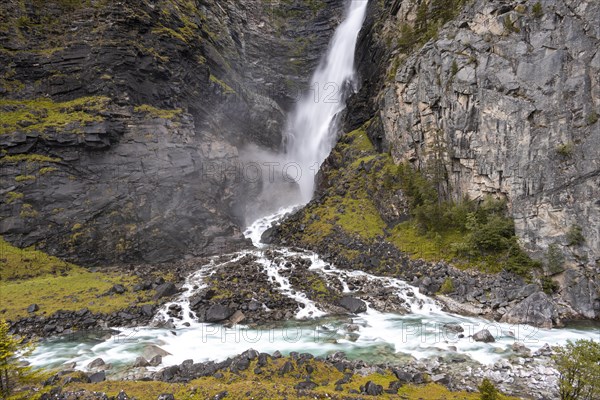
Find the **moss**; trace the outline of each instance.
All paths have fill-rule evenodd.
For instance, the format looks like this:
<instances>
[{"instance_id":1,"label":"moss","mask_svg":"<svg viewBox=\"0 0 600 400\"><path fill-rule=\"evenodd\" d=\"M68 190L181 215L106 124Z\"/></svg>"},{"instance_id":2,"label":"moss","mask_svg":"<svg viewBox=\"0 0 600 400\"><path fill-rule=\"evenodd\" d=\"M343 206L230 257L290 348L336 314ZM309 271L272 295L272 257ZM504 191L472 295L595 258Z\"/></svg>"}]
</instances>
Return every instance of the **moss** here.
<instances>
[{"instance_id":1,"label":"moss","mask_svg":"<svg viewBox=\"0 0 600 400\"><path fill-rule=\"evenodd\" d=\"M454 292L454 287L452 279L448 277L448 278L445 279L439 291L440 294L448 294Z\"/></svg>"},{"instance_id":2,"label":"moss","mask_svg":"<svg viewBox=\"0 0 600 400\"><path fill-rule=\"evenodd\" d=\"M11 191L7 193L6 194L6 202L7 204L11 204L22 199L23 199L24 195L25 194L17 192Z\"/></svg>"},{"instance_id":3,"label":"moss","mask_svg":"<svg viewBox=\"0 0 600 400\"><path fill-rule=\"evenodd\" d=\"M555 150L557 154L563 158L567 159L572 157L574 151L574 147L573 143L569 142L556 146Z\"/></svg>"},{"instance_id":4,"label":"moss","mask_svg":"<svg viewBox=\"0 0 600 400\"><path fill-rule=\"evenodd\" d=\"M15 177L15 181L21 183L19 182L35 181L36 179L36 177L31 175L19 175Z\"/></svg>"},{"instance_id":5,"label":"moss","mask_svg":"<svg viewBox=\"0 0 600 400\"><path fill-rule=\"evenodd\" d=\"M0 280L3 281L15 279L23 279L51 274L63 273L68 271L76 266L65 262L55 257L50 256L32 247L21 249L13 246L0 237Z\"/></svg>"},{"instance_id":6,"label":"moss","mask_svg":"<svg viewBox=\"0 0 600 400\"><path fill-rule=\"evenodd\" d=\"M62 160L59 158L55 158L42 155L38 154L19 154L17 155L11 155L0 158L0 164L17 163L21 162L34 163L57 163Z\"/></svg>"},{"instance_id":7,"label":"moss","mask_svg":"<svg viewBox=\"0 0 600 400\"><path fill-rule=\"evenodd\" d=\"M596 111L592 111L586 118L586 121L587 125L591 125L590 126L596 123L600 118L600 117Z\"/></svg>"},{"instance_id":8,"label":"moss","mask_svg":"<svg viewBox=\"0 0 600 400\"><path fill-rule=\"evenodd\" d=\"M222 89L223 93L227 94L231 94L236 93L234 89L229 86L228 84L211 74L210 77L210 81L216 84Z\"/></svg>"},{"instance_id":9,"label":"moss","mask_svg":"<svg viewBox=\"0 0 600 400\"><path fill-rule=\"evenodd\" d=\"M533 17L538 19L542 17L544 13L542 4L538 1L532 7L532 13Z\"/></svg>"},{"instance_id":10,"label":"moss","mask_svg":"<svg viewBox=\"0 0 600 400\"><path fill-rule=\"evenodd\" d=\"M50 99L42 98L31 100L14 100L4 99L0 100L0 134L5 134L17 131L28 132L42 132L48 129L69 129L73 132L78 132L73 126L79 127L89 123L103 121L103 117L97 114L107 106L109 99L105 97L83 97L71 101L63 102L55 102Z\"/></svg>"},{"instance_id":11,"label":"moss","mask_svg":"<svg viewBox=\"0 0 600 400\"><path fill-rule=\"evenodd\" d=\"M44 175L57 171L59 169L52 167L44 167L39 170L39 175L43 176Z\"/></svg>"},{"instance_id":12,"label":"moss","mask_svg":"<svg viewBox=\"0 0 600 400\"><path fill-rule=\"evenodd\" d=\"M24 203L21 207L20 213L20 217L23 218L33 218L37 217L39 213L35 210L31 204Z\"/></svg>"},{"instance_id":13,"label":"moss","mask_svg":"<svg viewBox=\"0 0 600 400\"><path fill-rule=\"evenodd\" d=\"M182 109L170 109L172 110L165 109L161 109L148 105L135 106L134 111L138 113L143 113L153 118L158 118L171 120L175 119L182 114Z\"/></svg>"}]
</instances>

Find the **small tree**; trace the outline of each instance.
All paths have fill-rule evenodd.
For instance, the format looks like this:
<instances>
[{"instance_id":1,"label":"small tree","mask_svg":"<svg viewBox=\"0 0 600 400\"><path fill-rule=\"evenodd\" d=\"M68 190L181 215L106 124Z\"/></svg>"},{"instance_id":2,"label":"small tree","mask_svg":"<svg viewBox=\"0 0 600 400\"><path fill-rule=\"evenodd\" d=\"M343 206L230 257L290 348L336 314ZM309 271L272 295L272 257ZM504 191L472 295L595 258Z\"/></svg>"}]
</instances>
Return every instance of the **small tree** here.
<instances>
[{"instance_id":1,"label":"small tree","mask_svg":"<svg viewBox=\"0 0 600 400\"><path fill-rule=\"evenodd\" d=\"M488 378L484 378L478 389L480 393L480 400L500 400L500 392Z\"/></svg>"},{"instance_id":2,"label":"small tree","mask_svg":"<svg viewBox=\"0 0 600 400\"><path fill-rule=\"evenodd\" d=\"M0 395L4 398L11 394L12 390L16 384L28 380L32 375L30 371L30 367L21 365L19 358L29 353L34 348L29 344L24 343L24 338L18 338L8 332L9 328L8 324L4 321L0 319Z\"/></svg>"},{"instance_id":3,"label":"small tree","mask_svg":"<svg viewBox=\"0 0 600 400\"><path fill-rule=\"evenodd\" d=\"M560 347L556 349L556 353L553 357L560 375L559 382L559 395L562 400L590 400L600 398L600 343L590 340L582 340L574 342L568 341L564 347Z\"/></svg>"}]
</instances>

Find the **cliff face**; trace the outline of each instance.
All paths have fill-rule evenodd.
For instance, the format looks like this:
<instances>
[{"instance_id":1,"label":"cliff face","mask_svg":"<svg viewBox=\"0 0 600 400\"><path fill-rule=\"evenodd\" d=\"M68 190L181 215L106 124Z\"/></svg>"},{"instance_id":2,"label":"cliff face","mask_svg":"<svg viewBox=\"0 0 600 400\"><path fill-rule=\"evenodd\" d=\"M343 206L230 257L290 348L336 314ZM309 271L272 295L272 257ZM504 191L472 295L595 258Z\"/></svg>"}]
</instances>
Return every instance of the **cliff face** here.
<instances>
[{"instance_id":1,"label":"cliff face","mask_svg":"<svg viewBox=\"0 0 600 400\"><path fill-rule=\"evenodd\" d=\"M358 56L364 88L351 102L346 125L349 130L368 118L378 117L381 123L369 136L381 151L389 151L396 163L408 163L436 180L443 195L454 200L483 198L488 195L507 199L515 224L516 233L525 249L544 264L544 272L561 284L561 303L592 319L600 314L600 202L600 59L600 5L594 1L572 2L548 0L538 4L507 1L498 3L480 0L470 4L453 20L437 31L432 39L407 51L407 41L417 41L419 27L419 4L396 1L371 6L371 22L364 31ZM431 13L440 1L427 2Z\"/></svg>"},{"instance_id":2,"label":"cliff face","mask_svg":"<svg viewBox=\"0 0 600 400\"><path fill-rule=\"evenodd\" d=\"M260 184L244 178L244 167L240 162L239 149L249 143L271 149L279 147L285 111L295 99L295 89L302 87L327 43L343 6L340 0L328 0L317 6L305 1L274 3L250 1L132 1L10 0L0 5L0 116L1 177L0 234L18 246L36 245L56 255L87 263L162 261L193 255L219 252L245 245L239 230L244 203L260 192Z\"/></svg>"}]
</instances>

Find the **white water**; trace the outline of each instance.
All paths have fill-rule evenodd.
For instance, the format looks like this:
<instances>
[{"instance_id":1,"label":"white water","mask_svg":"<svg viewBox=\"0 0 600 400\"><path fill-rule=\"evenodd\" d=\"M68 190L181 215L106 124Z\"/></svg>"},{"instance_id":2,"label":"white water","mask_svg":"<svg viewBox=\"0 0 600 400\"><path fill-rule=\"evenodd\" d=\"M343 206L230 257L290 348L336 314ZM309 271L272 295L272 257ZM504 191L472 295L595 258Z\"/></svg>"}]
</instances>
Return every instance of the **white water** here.
<instances>
[{"instance_id":1,"label":"white water","mask_svg":"<svg viewBox=\"0 0 600 400\"><path fill-rule=\"evenodd\" d=\"M350 357L376 362L400 360L407 356L418 358L455 353L460 353L487 364L512 354L510 347L516 340L535 350L546 344L564 344L567 339L596 338L598 332L593 330L560 329L544 330L523 325L513 326L443 312L436 302L401 280L387 277L376 277L360 271L342 271L325 262L316 254L279 248L280 257L274 261L264 255L265 247L260 241L262 232L294 209L290 206L254 222L244 233L258 249L233 254L229 261L218 261L217 257L187 278L185 292L172 302L165 305L156 315L156 320L168 320L168 306L177 302L183 309L183 319L173 321L173 329L148 328L122 329L119 335L106 338L71 339L67 338L42 342L28 360L35 366L47 367L75 361L81 369L98 356L117 367L131 365L138 356L152 357L148 352L149 346L159 346L171 355L163 357L163 366L176 364L191 358L195 361L220 360L240 353L250 348L269 353L279 350L285 353L296 351L322 355L343 350ZM216 270L249 254L256 256L273 284L284 294L300 303L295 320L269 328L253 329L239 325L230 329L219 325L196 322L189 305L189 297L206 286L204 280ZM291 136L288 146L288 157L306 168L317 168L330 151L335 139L336 116L344 107L343 85L354 82L354 50L357 36L364 19L367 0L352 0L345 19L336 32L327 55L312 79L322 90L327 83L337 84L333 102L315 101L313 97L303 99L289 121ZM284 274L286 257L298 256L310 259L312 271L338 280L344 292L350 293L350 281L363 280L391 290L391 295L411 307L408 315L378 312L369 306L367 312L351 319L360 329L349 333L347 317L330 317L303 293L294 289ZM488 344L475 342L467 336L486 327L497 338L495 343ZM300 182L306 202L313 194L313 174L304 173ZM466 338L461 339L440 328L445 323L461 324Z\"/></svg>"},{"instance_id":2,"label":"white water","mask_svg":"<svg viewBox=\"0 0 600 400\"><path fill-rule=\"evenodd\" d=\"M278 350L285 354L294 351L324 355L343 350L350 357L374 362L401 361L408 356L419 359L437 355L461 354L485 364L491 364L502 358L512 355L511 345L517 341L535 351L547 343L551 345L564 344L567 339L592 338L597 339L598 330L566 329L540 329L525 325L511 325L493 322L480 318L461 316L443 312L436 302L405 282L394 278L374 276L361 271L348 271L340 270L322 260L318 255L310 252L297 252L284 248L277 249L281 254L281 262L274 262L264 256L265 248L237 253L222 264L231 263L249 254L256 256L280 291L302 304L296 315L297 320L267 328L254 329L241 325L229 329L217 324L197 323L190 313L189 299L197 291L205 287L204 279L220 266L217 257L189 277L184 286L185 292L172 302L166 304L156 315L155 320L168 320L167 309L173 303L179 304L184 311L182 319L173 321L175 328L163 329L148 327L133 329L119 329L121 333L113 337L75 341L66 339L42 342L29 360L34 366L51 367L75 361L80 369L99 356L113 365L116 371L133 363L138 356L147 356L148 346L155 345L172 354L163 358L161 367L180 363L190 358L197 362L222 359L239 354L250 348L271 353ZM345 292L349 293L348 282L361 278L393 290L391 296L396 296L409 304L411 313L404 315L379 312L369 307L366 312L352 318L352 323L360 326L357 332L348 332L348 317L326 317L324 312L302 292L294 291L288 281L280 273L285 267L285 258L298 255L311 261L311 271L340 280ZM289 208L256 221L245 233L247 237L257 238L270 226L269 222L282 217L293 208ZM469 336L482 329L488 329L496 337L496 342L487 344L473 341ZM456 335L441 328L446 323L461 324L466 338L459 339Z\"/></svg>"},{"instance_id":3,"label":"white water","mask_svg":"<svg viewBox=\"0 0 600 400\"><path fill-rule=\"evenodd\" d=\"M287 126L288 140L286 149L289 162L298 164L302 173L298 180L304 202L308 202L313 195L314 183L314 176L321 164L329 154L335 143L336 137L337 119L339 114L345 107L345 101L349 90L356 90L354 59L357 37L364 21L368 0L350 0L344 21L337 29L332 39L327 52L311 79L310 92L300 100L296 108L289 116Z\"/></svg>"}]
</instances>

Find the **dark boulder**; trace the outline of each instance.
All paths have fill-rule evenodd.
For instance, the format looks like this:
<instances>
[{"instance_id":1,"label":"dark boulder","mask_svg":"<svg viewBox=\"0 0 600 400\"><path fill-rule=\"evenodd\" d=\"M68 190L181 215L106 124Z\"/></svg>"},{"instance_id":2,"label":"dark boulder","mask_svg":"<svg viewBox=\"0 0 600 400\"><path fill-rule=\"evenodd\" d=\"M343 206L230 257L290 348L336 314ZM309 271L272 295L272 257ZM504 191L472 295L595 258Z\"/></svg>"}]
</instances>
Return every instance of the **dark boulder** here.
<instances>
[{"instance_id":1,"label":"dark boulder","mask_svg":"<svg viewBox=\"0 0 600 400\"><path fill-rule=\"evenodd\" d=\"M215 304L209 308L206 312L205 317L205 322L217 322L222 321L230 317L235 311L228 307L223 305Z\"/></svg>"},{"instance_id":2,"label":"dark boulder","mask_svg":"<svg viewBox=\"0 0 600 400\"><path fill-rule=\"evenodd\" d=\"M487 329L484 329L472 335L473 339L477 342L481 342L488 343L495 342L495 338L494 337Z\"/></svg>"},{"instance_id":3,"label":"dark boulder","mask_svg":"<svg viewBox=\"0 0 600 400\"><path fill-rule=\"evenodd\" d=\"M164 297L168 297L173 295L177 293L177 289L175 285L171 282L166 282L156 287L155 292L154 299L156 300Z\"/></svg>"},{"instance_id":4,"label":"dark boulder","mask_svg":"<svg viewBox=\"0 0 600 400\"><path fill-rule=\"evenodd\" d=\"M367 311L367 306L365 302L357 298L351 297L344 297L338 301L338 304L350 312L356 314Z\"/></svg>"}]
</instances>

